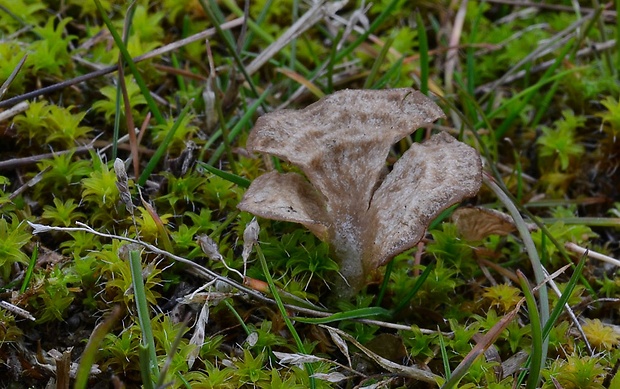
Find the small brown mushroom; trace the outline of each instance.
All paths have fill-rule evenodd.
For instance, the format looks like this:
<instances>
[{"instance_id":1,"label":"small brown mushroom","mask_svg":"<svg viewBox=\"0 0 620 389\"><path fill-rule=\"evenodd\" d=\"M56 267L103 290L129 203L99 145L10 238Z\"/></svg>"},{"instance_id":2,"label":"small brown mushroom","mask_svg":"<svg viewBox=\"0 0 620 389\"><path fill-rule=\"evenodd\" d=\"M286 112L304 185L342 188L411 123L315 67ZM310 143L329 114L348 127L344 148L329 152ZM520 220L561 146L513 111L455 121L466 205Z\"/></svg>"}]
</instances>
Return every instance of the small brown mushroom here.
<instances>
[{"instance_id":1,"label":"small brown mushroom","mask_svg":"<svg viewBox=\"0 0 620 389\"><path fill-rule=\"evenodd\" d=\"M270 113L259 118L248 139L247 150L276 156L298 166L305 174L269 172L255 179L237 208L265 218L301 223L321 239L329 243L343 275L351 286L337 285L337 294L342 297L351 296L364 286L369 273L420 241L429 223L447 207L477 193L481 184L481 162L477 151L445 133L436 134L423 143L415 144L394 164L391 172L387 173L386 159L392 145L421 127L427 126L444 115L440 108L429 98L411 88L386 90L346 90L335 93L301 110L283 110Z\"/></svg>"}]
</instances>

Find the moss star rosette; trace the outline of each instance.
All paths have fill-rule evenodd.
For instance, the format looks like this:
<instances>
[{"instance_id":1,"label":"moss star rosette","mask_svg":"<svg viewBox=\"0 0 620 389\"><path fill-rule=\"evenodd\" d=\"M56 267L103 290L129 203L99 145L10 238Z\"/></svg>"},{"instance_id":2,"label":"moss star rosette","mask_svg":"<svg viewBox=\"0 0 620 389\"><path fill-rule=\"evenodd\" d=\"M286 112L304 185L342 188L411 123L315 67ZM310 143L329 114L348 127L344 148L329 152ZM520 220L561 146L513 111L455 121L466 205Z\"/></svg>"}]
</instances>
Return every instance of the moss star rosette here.
<instances>
[{"instance_id":1,"label":"moss star rosette","mask_svg":"<svg viewBox=\"0 0 620 389\"><path fill-rule=\"evenodd\" d=\"M412 89L346 90L335 93L301 110L280 110L259 117L248 138L247 147L249 151L276 156L300 168L305 174L269 172L255 179L237 208L265 218L301 223L318 237L328 242L350 287L337 284L337 293L343 297L350 296L364 286L369 273L403 251L412 247L421 240L429 223L446 208L477 193L480 187L482 170L480 157L474 149L445 133L436 134L426 141L412 145L388 172L386 159L392 145L422 127L428 126L444 115L440 108L429 98Z\"/></svg>"}]
</instances>

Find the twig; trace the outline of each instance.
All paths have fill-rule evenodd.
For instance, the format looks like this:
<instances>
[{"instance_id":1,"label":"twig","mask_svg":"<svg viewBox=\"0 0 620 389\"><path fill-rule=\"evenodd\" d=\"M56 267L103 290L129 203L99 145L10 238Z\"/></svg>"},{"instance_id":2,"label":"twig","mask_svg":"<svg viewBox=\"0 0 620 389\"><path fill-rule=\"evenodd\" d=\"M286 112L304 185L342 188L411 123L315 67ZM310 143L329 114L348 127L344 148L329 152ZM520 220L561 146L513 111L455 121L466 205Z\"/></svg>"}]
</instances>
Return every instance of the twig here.
<instances>
[{"instance_id":1,"label":"twig","mask_svg":"<svg viewBox=\"0 0 620 389\"><path fill-rule=\"evenodd\" d=\"M526 71L527 70L522 70L508 77L503 78L499 84L495 81L482 85L476 88L476 92L487 91L494 87L501 85L509 84L515 81L523 78L528 74L533 74L545 70L557 62L555 58L534 66ZM613 39L602 43L594 44L590 47L579 50L576 55L577 58L594 54L595 53L608 50L615 48L616 44L615 39Z\"/></svg>"},{"instance_id":2,"label":"twig","mask_svg":"<svg viewBox=\"0 0 620 389\"><path fill-rule=\"evenodd\" d=\"M591 346L582 327L572 309L567 302L564 307L565 310L571 319L571 320L579 332L590 355L595 355L594 351ZM550 276L545 268L544 271L547 276L547 282L559 299L562 295L562 293L554 281L555 275L561 271L563 272L566 268L570 267L570 264L553 273L555 274Z\"/></svg>"},{"instance_id":3,"label":"twig","mask_svg":"<svg viewBox=\"0 0 620 389\"><path fill-rule=\"evenodd\" d=\"M52 166L48 166L41 171L32 178L22 185L17 189L9 195L9 201L14 199L23 193L28 189L39 183L45 173L52 169ZM1 203L0 208L2 208L6 203Z\"/></svg>"},{"instance_id":4,"label":"twig","mask_svg":"<svg viewBox=\"0 0 620 389\"><path fill-rule=\"evenodd\" d=\"M272 44L260 53L246 68L247 73L251 75L259 69L277 53L292 40L296 38L309 28L325 17L334 13L344 6L344 2L318 2L309 10L294 24Z\"/></svg>"},{"instance_id":5,"label":"twig","mask_svg":"<svg viewBox=\"0 0 620 389\"><path fill-rule=\"evenodd\" d=\"M93 72L40 89L23 94L0 102L0 108L12 106L20 102L51 93L79 83L111 73L118 69L118 63ZM169 44L133 59L134 63L137 63L177 49L183 46L209 37L215 34L215 28L211 28L175 42ZM225 23L220 26L221 29L228 29L236 27L243 23L244 18L238 18Z\"/></svg>"},{"instance_id":6,"label":"twig","mask_svg":"<svg viewBox=\"0 0 620 389\"><path fill-rule=\"evenodd\" d=\"M11 84L15 79L23 66L27 58L27 54L26 56L25 54L15 67L12 72L9 76L0 87L0 101L4 96L5 94L8 90Z\"/></svg>"},{"instance_id":7,"label":"twig","mask_svg":"<svg viewBox=\"0 0 620 389\"><path fill-rule=\"evenodd\" d=\"M132 243L142 246L156 254L162 255L189 266L194 271L193 274L209 280L219 280L260 301L274 305L277 303L274 300L229 278L223 276L199 264L185 258L176 255L145 242L139 240L117 235L99 232L88 226L79 222L75 223L82 227L60 227L44 225L28 221L28 223L33 229L33 234L38 234L53 231L73 232L80 231L111 239L115 239ZM327 317L332 315L332 312L326 312L308 308L301 307L289 304L283 304L288 309L297 312L316 317ZM411 330L411 327L397 324L365 319L352 319L352 320L384 327L402 330ZM437 331L425 329L421 329L422 333L427 334L437 334ZM442 333L451 337L452 333Z\"/></svg>"},{"instance_id":8,"label":"twig","mask_svg":"<svg viewBox=\"0 0 620 389\"><path fill-rule=\"evenodd\" d=\"M0 122L4 121L27 110L29 106L29 102L22 102L5 111L0 112Z\"/></svg>"},{"instance_id":9,"label":"twig","mask_svg":"<svg viewBox=\"0 0 620 389\"><path fill-rule=\"evenodd\" d=\"M83 153L95 148L95 143L99 143L95 140L86 145L72 149L26 157L20 158L15 158L3 161L0 161L0 170L11 170L21 166L30 165L45 159L50 159L61 155L73 153ZM118 139L119 144L127 141L129 135L126 135ZM98 151L100 155L113 145L109 144Z\"/></svg>"},{"instance_id":10,"label":"twig","mask_svg":"<svg viewBox=\"0 0 620 389\"><path fill-rule=\"evenodd\" d=\"M505 83L508 78L524 65L532 62L541 57L550 53L557 48L563 46L572 38L572 34L583 24L590 20L593 14L590 14L578 20L562 31L554 36L554 39L547 41L545 44L538 47L529 54L520 60L498 79L484 86L485 90L480 87L475 90L477 91L482 90L487 91L482 100L485 100L491 92L495 90L498 86ZM553 62L558 61L555 58Z\"/></svg>"},{"instance_id":11,"label":"twig","mask_svg":"<svg viewBox=\"0 0 620 389\"><path fill-rule=\"evenodd\" d=\"M446 92L449 94L453 93L453 76L458 58L458 43L460 40L467 11L467 5L468 1L465 0L461 2L455 18L452 30L452 34L450 35L449 44L450 49L447 51L446 55L445 74L444 79ZM461 126L456 125L457 128Z\"/></svg>"},{"instance_id":12,"label":"twig","mask_svg":"<svg viewBox=\"0 0 620 389\"><path fill-rule=\"evenodd\" d=\"M37 319L33 316L27 311L15 305L5 301L0 301L0 307L15 314L16 315L23 317L29 320L34 321Z\"/></svg>"},{"instance_id":13,"label":"twig","mask_svg":"<svg viewBox=\"0 0 620 389\"><path fill-rule=\"evenodd\" d=\"M516 0L487 0L488 3L492 3L510 5L518 7L538 8L539 10L550 11L570 12L574 12L574 8L572 6L568 6L556 4L551 4L543 2L539 2ZM609 21L615 21L617 15L616 11L612 10L606 10L601 14ZM593 8L583 7L581 5L580 10L586 13L596 12Z\"/></svg>"},{"instance_id":14,"label":"twig","mask_svg":"<svg viewBox=\"0 0 620 389\"><path fill-rule=\"evenodd\" d=\"M606 262L620 268L620 260L582 247L576 244L568 241L565 245L565 248L570 251L574 252L581 255L585 255L590 258L600 260Z\"/></svg>"}]
</instances>

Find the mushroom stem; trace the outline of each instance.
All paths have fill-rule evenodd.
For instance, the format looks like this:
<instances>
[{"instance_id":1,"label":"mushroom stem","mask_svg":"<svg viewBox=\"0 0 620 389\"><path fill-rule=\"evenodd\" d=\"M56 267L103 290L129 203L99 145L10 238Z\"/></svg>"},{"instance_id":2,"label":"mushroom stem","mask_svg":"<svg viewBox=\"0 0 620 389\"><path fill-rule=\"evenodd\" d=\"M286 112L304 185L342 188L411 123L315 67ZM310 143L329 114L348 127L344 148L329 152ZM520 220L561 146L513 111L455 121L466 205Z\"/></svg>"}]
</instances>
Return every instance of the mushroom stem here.
<instances>
[{"instance_id":1,"label":"mushroom stem","mask_svg":"<svg viewBox=\"0 0 620 389\"><path fill-rule=\"evenodd\" d=\"M359 222L353 222L347 218L341 223L336 222L334 228L334 235L330 242L335 260L339 264L340 268L339 272L342 278L338 278L334 285L334 292L337 297L341 299L348 299L356 293L365 285L366 271L364 264L362 239L360 235L360 231L351 227L359 225Z\"/></svg>"}]
</instances>

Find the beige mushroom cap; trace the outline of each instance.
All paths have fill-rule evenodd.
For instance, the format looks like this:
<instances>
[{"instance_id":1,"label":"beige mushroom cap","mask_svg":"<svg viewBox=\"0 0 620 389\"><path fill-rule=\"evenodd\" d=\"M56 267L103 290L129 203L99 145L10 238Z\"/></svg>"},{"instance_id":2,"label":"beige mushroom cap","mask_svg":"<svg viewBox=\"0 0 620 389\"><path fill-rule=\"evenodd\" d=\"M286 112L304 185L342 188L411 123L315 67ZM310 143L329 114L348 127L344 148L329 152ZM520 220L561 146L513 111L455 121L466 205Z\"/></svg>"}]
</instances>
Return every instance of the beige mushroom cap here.
<instances>
[{"instance_id":1,"label":"beige mushroom cap","mask_svg":"<svg viewBox=\"0 0 620 389\"><path fill-rule=\"evenodd\" d=\"M286 160L302 169L308 179L330 204L335 197L348 199L339 202L358 203L365 211L376 185L382 174L391 146L417 129L431 124L444 115L440 108L430 99L418 91L407 88L384 90L345 90L334 93L301 110L284 110L272 112L259 118L248 139L247 146L249 151L270 154Z\"/></svg>"}]
</instances>

